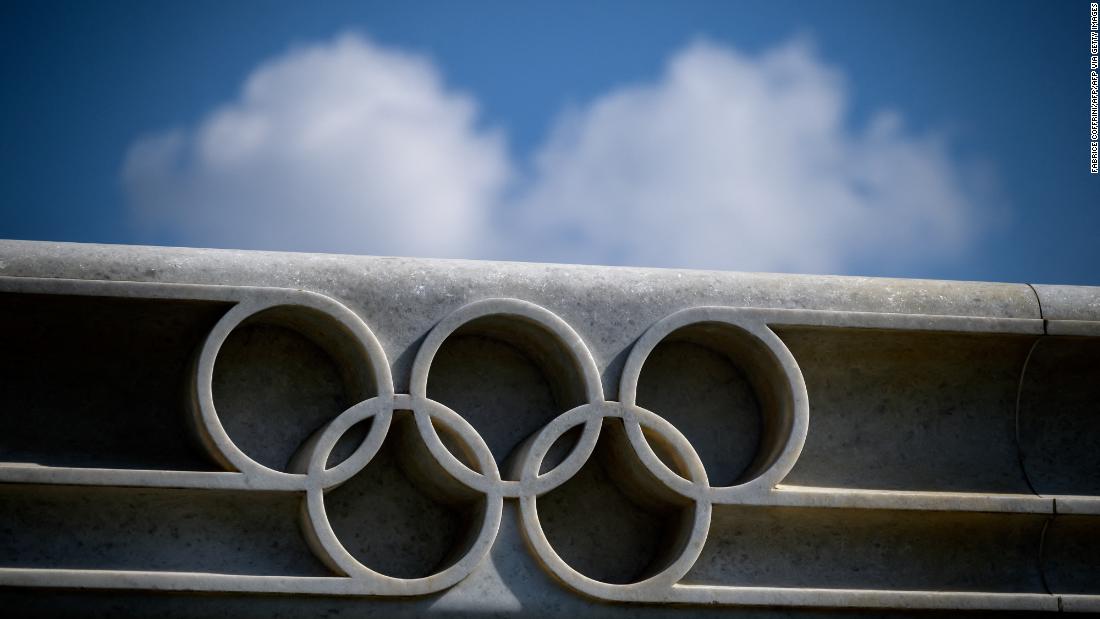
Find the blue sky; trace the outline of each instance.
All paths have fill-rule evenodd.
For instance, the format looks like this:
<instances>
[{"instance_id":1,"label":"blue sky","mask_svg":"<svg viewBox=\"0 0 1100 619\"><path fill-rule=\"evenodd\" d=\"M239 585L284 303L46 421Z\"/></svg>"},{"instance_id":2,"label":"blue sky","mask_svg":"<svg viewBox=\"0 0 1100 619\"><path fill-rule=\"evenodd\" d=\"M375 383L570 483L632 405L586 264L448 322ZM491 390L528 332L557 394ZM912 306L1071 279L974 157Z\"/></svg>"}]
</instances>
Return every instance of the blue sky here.
<instances>
[{"instance_id":1,"label":"blue sky","mask_svg":"<svg viewBox=\"0 0 1100 619\"><path fill-rule=\"evenodd\" d=\"M1088 175L1088 2L925 2L345 3L215 2L5 3L0 10L1 94L0 238L299 250L1100 285L1100 177Z\"/></svg>"}]
</instances>

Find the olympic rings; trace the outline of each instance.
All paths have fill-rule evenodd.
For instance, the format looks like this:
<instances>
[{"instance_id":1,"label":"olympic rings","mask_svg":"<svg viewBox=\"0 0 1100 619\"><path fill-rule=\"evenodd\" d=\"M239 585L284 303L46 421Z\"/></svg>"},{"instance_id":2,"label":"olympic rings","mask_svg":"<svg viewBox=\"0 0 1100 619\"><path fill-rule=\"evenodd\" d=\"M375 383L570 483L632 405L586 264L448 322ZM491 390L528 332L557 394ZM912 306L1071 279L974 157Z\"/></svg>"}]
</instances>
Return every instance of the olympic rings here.
<instances>
[{"instance_id":1,"label":"olympic rings","mask_svg":"<svg viewBox=\"0 0 1100 619\"><path fill-rule=\"evenodd\" d=\"M622 370L618 401L605 400L599 368L584 341L563 319L538 305L515 299L488 299L463 306L439 322L425 337L412 364L408 394L395 393L389 363L380 342L357 314L331 298L303 292L288 303L247 295L213 327L196 359L192 392L196 425L208 450L222 465L266 486L303 493L302 528L315 554L336 573L366 582L371 590L400 595L426 594L451 586L470 574L486 556L497 537L505 498L518 500L523 533L542 565L575 588L614 599L626 595L624 587L671 586L688 572L701 552L708 533L713 504L771 490L791 470L803 446L808 426L808 400L802 375L790 351L761 318L750 310L705 307L679 311L654 324L635 343ZM464 551L450 564L428 577L405 579L386 576L362 564L343 547L326 515L324 495L362 471L381 449L399 411L408 411L425 453L452 482L484 497L484 508ZM538 518L537 499L566 483L590 460L609 419L620 425L646 476L682 501L690 511L673 556L644 580L624 586L588 579L562 560L547 539ZM303 442L286 472L259 464L233 442L220 421L213 397L213 373L219 350L234 329L254 321L274 322L306 334L335 357L359 400ZM432 360L448 336L468 326L513 324L549 344L544 356L573 377L578 405L552 419L515 448L509 465L503 472L480 433L460 414L426 395ZM657 345L668 337L689 337L699 330L720 330L747 369L764 405L768 431L747 477L730 486L712 487L699 454L672 423L635 403L642 364ZM334 445L355 425L370 420L370 429L351 455L329 467ZM552 445L576 427L581 430L569 454L547 471L541 471ZM649 441L655 436L673 457L675 467L660 458ZM454 455L438 433L442 430L462 448L465 458Z\"/></svg>"}]
</instances>

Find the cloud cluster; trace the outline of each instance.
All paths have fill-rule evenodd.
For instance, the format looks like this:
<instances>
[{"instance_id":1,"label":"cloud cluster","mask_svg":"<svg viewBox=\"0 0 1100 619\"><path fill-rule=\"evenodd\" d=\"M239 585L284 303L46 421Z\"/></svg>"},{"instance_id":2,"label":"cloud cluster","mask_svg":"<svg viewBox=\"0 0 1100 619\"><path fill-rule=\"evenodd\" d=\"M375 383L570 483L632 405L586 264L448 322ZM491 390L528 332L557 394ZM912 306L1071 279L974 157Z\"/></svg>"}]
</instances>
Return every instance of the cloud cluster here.
<instances>
[{"instance_id":1,"label":"cloud cluster","mask_svg":"<svg viewBox=\"0 0 1100 619\"><path fill-rule=\"evenodd\" d=\"M844 79L804 44L796 41L754 58L714 43L696 42L674 54L658 81L619 88L560 115L545 143L526 161L515 161L499 132L480 125L475 100L447 88L430 60L381 47L354 34L328 43L295 50L254 70L238 99L210 113L194 128L147 135L132 144L121 172L135 217L144 226L167 229L187 244L274 249L806 272L850 272L871 261L901 270L958 256L975 238L981 207L939 142L906 132L897 116L885 111L866 127L850 128Z\"/></svg>"},{"instance_id":2,"label":"cloud cluster","mask_svg":"<svg viewBox=\"0 0 1100 619\"><path fill-rule=\"evenodd\" d=\"M350 34L325 45L296 50L257 68L248 78L238 99L210 113L191 131L174 130L143 138L131 146L121 173L134 211L144 225L167 227L187 243L231 247L406 255L461 256L480 246L490 229L488 205L494 204L511 174L502 137L476 127L477 105L468 97L446 91L437 70L427 60L376 46Z\"/></svg>"}]
</instances>

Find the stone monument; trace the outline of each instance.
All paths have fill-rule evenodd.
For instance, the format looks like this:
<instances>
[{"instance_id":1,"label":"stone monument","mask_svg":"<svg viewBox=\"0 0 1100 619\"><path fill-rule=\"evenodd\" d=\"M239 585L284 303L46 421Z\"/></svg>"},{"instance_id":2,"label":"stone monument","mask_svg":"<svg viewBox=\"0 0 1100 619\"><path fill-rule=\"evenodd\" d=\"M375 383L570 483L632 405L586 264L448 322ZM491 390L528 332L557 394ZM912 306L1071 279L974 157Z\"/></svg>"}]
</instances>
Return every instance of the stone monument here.
<instances>
[{"instance_id":1,"label":"stone monument","mask_svg":"<svg viewBox=\"0 0 1100 619\"><path fill-rule=\"evenodd\" d=\"M922 610L1100 612L1100 288L500 263L0 241L0 368L0 608L5 616L592 616L623 617L908 615Z\"/></svg>"}]
</instances>

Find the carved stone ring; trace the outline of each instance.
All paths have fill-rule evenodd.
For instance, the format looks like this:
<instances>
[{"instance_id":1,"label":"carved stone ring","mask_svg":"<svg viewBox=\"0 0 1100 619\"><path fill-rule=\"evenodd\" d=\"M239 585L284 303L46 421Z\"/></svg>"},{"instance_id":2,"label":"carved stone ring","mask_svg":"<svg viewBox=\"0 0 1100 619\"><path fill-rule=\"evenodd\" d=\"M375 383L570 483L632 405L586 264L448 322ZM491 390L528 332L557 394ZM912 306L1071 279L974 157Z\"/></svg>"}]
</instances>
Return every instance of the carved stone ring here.
<instances>
[{"instance_id":1,"label":"carved stone ring","mask_svg":"<svg viewBox=\"0 0 1100 619\"><path fill-rule=\"evenodd\" d=\"M302 295L293 305L261 300L243 300L217 323L202 346L194 375L195 415L202 439L213 456L227 468L243 473L255 485L304 491L303 529L314 553L334 572L363 581L369 591L411 595L440 591L462 580L481 562L495 541L505 498L519 499L524 532L541 563L564 581L590 593L614 598L646 588L669 588L688 572L701 552L710 523L711 505L773 488L791 470L804 442L808 423L807 391L794 358L779 338L761 321L729 308L696 308L678 312L652 326L636 343L623 369L620 391L622 402L605 401L598 368L583 340L565 321L539 305L515 299L489 299L465 305L442 320L425 338L413 363L409 394L395 394L385 353L370 328L349 309L320 295ZM393 578L368 568L344 548L326 516L324 495L363 470L383 445L397 410L412 411L416 429L426 452L453 481L485 497L477 532L457 559L433 575L412 579ZM624 585L599 582L576 571L560 558L545 536L538 517L537 498L566 483L590 459L607 419L620 419L628 444L645 468L645 483L658 483L691 504L692 517L685 522L676 553L664 567L641 582ZM234 329L256 320L283 325L310 335L338 357L352 387L363 399L327 423L302 445L285 472L259 464L234 443L221 424L213 398L213 376L219 350ZM465 325L499 318L538 330L568 355L565 363L579 382L585 403L558 416L519 445L507 479L478 431L458 413L426 396L432 360L445 340ZM744 481L733 486L711 487L701 459L688 440L670 422L636 404L637 384L643 364L656 345L674 331L695 325L722 325L735 338L756 383L767 390L769 430L763 450ZM335 464L328 463L334 446L350 428L369 419L370 430L350 456ZM549 449L566 433L579 426L582 431L566 457L549 471L541 472ZM472 462L466 463L445 446L438 429L457 441ZM659 442L679 466L674 471L655 451L650 441Z\"/></svg>"}]
</instances>

